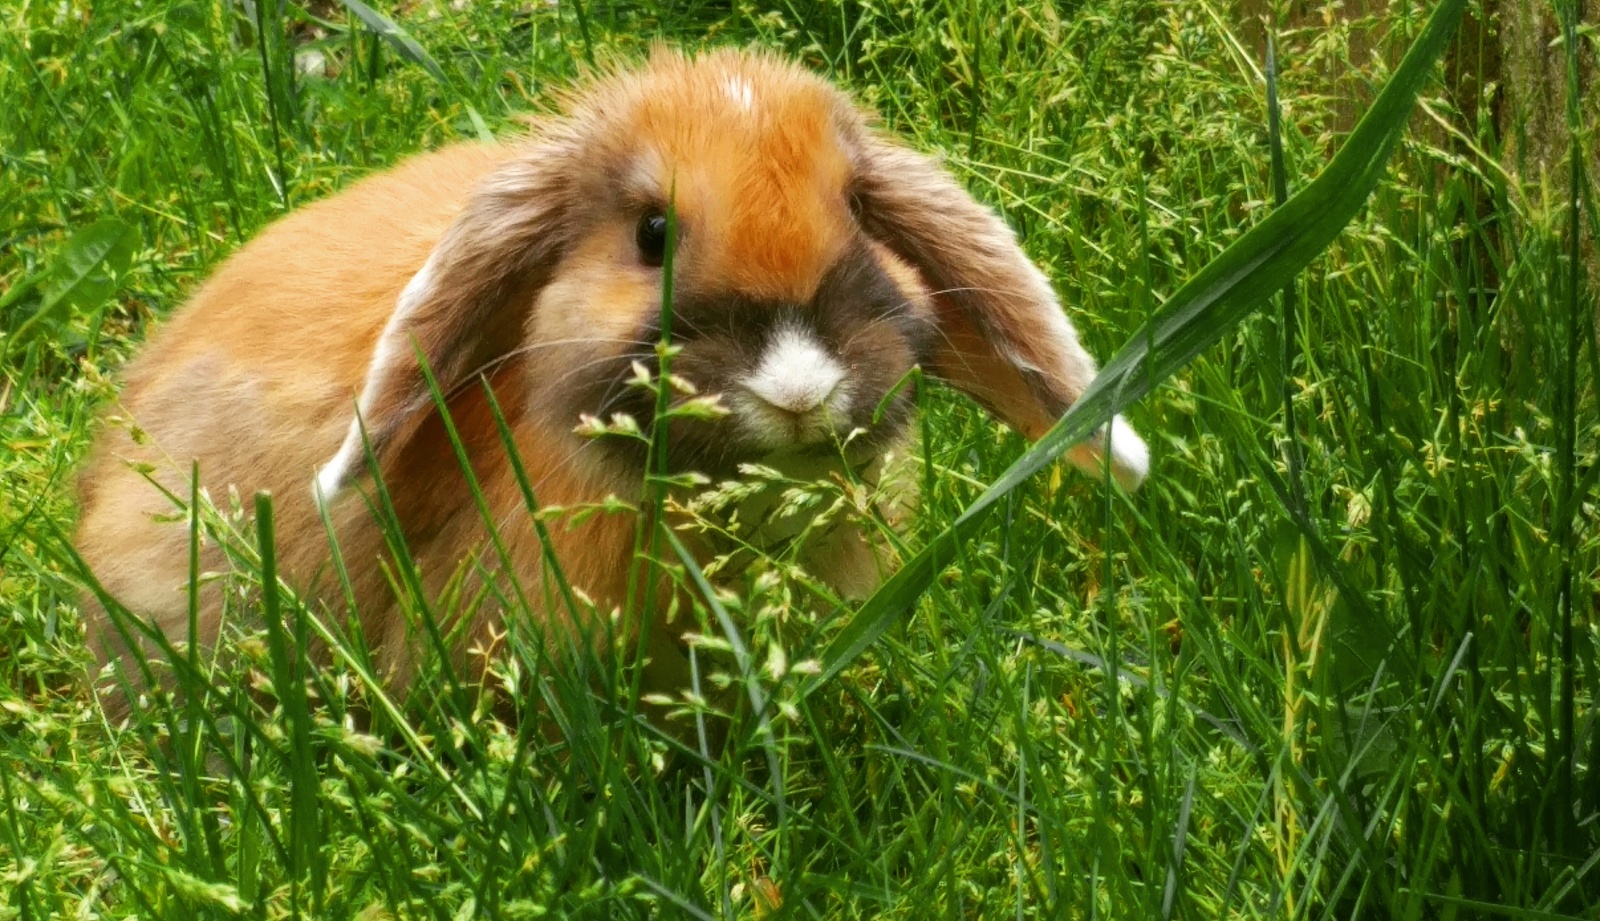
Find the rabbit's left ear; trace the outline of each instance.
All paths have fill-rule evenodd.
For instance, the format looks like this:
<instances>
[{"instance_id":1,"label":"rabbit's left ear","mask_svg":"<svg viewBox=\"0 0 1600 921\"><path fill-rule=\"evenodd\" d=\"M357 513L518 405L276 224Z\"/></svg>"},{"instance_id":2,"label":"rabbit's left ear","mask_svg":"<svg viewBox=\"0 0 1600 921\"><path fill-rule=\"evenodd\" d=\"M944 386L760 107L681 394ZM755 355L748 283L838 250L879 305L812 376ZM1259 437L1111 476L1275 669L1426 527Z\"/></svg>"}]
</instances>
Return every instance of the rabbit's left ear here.
<instances>
[{"instance_id":1,"label":"rabbit's left ear","mask_svg":"<svg viewBox=\"0 0 1600 921\"><path fill-rule=\"evenodd\" d=\"M318 470L313 491L319 504L328 502L359 473L366 444L381 461L408 440L435 406L418 355L426 359L441 391L447 394L522 342L523 327L538 291L548 282L571 234L570 161L560 143L547 142L529 147L485 177L426 260L407 283L374 346L356 406L337 453Z\"/></svg>"},{"instance_id":2,"label":"rabbit's left ear","mask_svg":"<svg viewBox=\"0 0 1600 921\"><path fill-rule=\"evenodd\" d=\"M1084 350L1045 277L1022 252L1009 228L992 212L975 201L943 169L926 157L879 138L869 138L858 152L854 189L863 229L917 269L931 292L938 330L929 371L964 392L1031 440L1042 436L1078 398L1095 375L1096 364ZM1136 488L1149 470L1148 448L1119 415L1109 428L1112 473L1125 488ZM1079 467L1097 475L1104 460L1108 433L1104 431L1067 455Z\"/></svg>"}]
</instances>

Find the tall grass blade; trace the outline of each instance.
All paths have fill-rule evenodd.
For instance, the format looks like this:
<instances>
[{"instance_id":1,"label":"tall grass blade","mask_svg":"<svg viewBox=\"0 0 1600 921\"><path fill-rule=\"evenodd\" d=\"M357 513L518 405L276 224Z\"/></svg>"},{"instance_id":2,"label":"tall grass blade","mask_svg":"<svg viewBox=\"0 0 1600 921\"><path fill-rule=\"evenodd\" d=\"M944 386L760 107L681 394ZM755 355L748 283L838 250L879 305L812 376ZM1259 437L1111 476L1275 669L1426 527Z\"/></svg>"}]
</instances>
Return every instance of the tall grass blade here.
<instances>
[{"instance_id":1,"label":"tall grass blade","mask_svg":"<svg viewBox=\"0 0 1600 921\"><path fill-rule=\"evenodd\" d=\"M555 555L548 527L540 513L541 506L515 443L514 436L492 387L485 378L483 387L500 442L505 451L520 494L538 539L545 571L555 582L564 610L575 623L580 615L580 608L564 569Z\"/></svg>"},{"instance_id":2,"label":"tall grass blade","mask_svg":"<svg viewBox=\"0 0 1600 921\"><path fill-rule=\"evenodd\" d=\"M32 872L27 872L19 857L25 852L19 818L20 809L16 808L16 797L11 785L11 770L0 770L0 795L3 799L5 822L0 828L13 854L19 858L12 882L16 908L20 919L30 919L36 917L32 909Z\"/></svg>"},{"instance_id":3,"label":"tall grass blade","mask_svg":"<svg viewBox=\"0 0 1600 921\"><path fill-rule=\"evenodd\" d=\"M1579 422L1577 418L1580 329L1594 318L1585 318L1578 305L1582 288L1581 204L1585 179L1580 103L1582 87L1579 58L1576 0L1555 3L1561 23L1566 65L1566 117L1570 141L1567 204L1568 214L1566 276L1561 287L1564 334L1563 354L1559 362L1562 378L1556 410L1558 442L1556 463L1559 488L1553 541L1560 555L1557 592L1554 597L1560 644L1559 734L1557 740L1559 763L1557 807L1557 839L1564 850L1573 850L1578 838L1574 820L1576 764L1575 680L1576 661L1573 621L1575 511L1576 447Z\"/></svg>"},{"instance_id":4,"label":"tall grass blade","mask_svg":"<svg viewBox=\"0 0 1600 921\"><path fill-rule=\"evenodd\" d=\"M994 505L1034 474L1108 422L1115 413L1145 395L1253 313L1328 246L1359 211L1382 176L1389 157L1403 135L1416 98L1460 20L1465 0L1446 0L1437 7L1395 73L1321 175L1199 271L1173 295L1146 327L1135 333L1106 366L1062 419L959 516L870 598L824 652L822 669L803 689L808 694L827 684L910 609Z\"/></svg>"},{"instance_id":5,"label":"tall grass blade","mask_svg":"<svg viewBox=\"0 0 1600 921\"><path fill-rule=\"evenodd\" d=\"M1173 915L1185 850L1188 842L1188 828L1192 810L1196 781L1197 769L1191 766L1183 798L1181 802L1174 837L1172 861L1168 868L1168 872L1162 898L1162 919L1170 919Z\"/></svg>"},{"instance_id":6,"label":"tall grass blade","mask_svg":"<svg viewBox=\"0 0 1600 921\"><path fill-rule=\"evenodd\" d=\"M779 826L783 823L786 810L783 778L773 741L773 736L767 698L748 647L730 614L722 604L697 562L673 532L662 528L667 540L684 567L695 587L713 613L735 658L736 665L758 725L771 777Z\"/></svg>"},{"instance_id":7,"label":"tall grass blade","mask_svg":"<svg viewBox=\"0 0 1600 921\"><path fill-rule=\"evenodd\" d=\"M275 73L274 57L269 48L269 34L273 37L270 45L281 48L281 42L277 40L278 33L276 15L270 20L274 27L269 33L268 26L269 21L265 8L266 0L257 0L246 5L253 10L256 29L257 49L260 60L267 103L268 120L271 129L273 154L277 165L277 174L268 173L281 205L285 210L289 207L287 167L280 121L288 116L288 101L280 96L280 90L286 90L287 82L281 75L292 71L292 63L284 63L282 54L278 54ZM274 2L274 14L278 5Z\"/></svg>"},{"instance_id":8,"label":"tall grass blade","mask_svg":"<svg viewBox=\"0 0 1600 921\"><path fill-rule=\"evenodd\" d=\"M674 269L678 231L674 189L669 190L668 205L664 214L665 232L661 270L661 299L658 316L659 332L655 350L657 358L655 404L646 465L647 512L639 518L639 528L649 528L647 536L641 529L635 548L639 557L635 575L642 579L643 607L629 609L643 612L647 631L655 608L656 580L661 552L660 540L670 485L670 446L669 433L671 416L674 301ZM648 641L642 631L640 644ZM634 595L634 587L630 586L630 600Z\"/></svg>"},{"instance_id":9,"label":"tall grass blade","mask_svg":"<svg viewBox=\"0 0 1600 921\"><path fill-rule=\"evenodd\" d=\"M287 630L282 619L286 611L277 576L274 517L271 496L258 492L254 503L261 558L262 615L267 628L273 687L289 724L290 813L288 820L288 843L292 888L291 909L298 917L301 899L299 889L307 873L311 874L314 914L320 914L324 862L319 857L319 777L311 746L312 717L305 683L309 672L308 633L305 615L297 610L289 612L295 623Z\"/></svg>"},{"instance_id":10,"label":"tall grass blade","mask_svg":"<svg viewBox=\"0 0 1600 921\"><path fill-rule=\"evenodd\" d=\"M448 82L442 68L410 34L387 16L358 0L338 0L353 14L402 57L423 68L441 84Z\"/></svg>"},{"instance_id":11,"label":"tall grass blade","mask_svg":"<svg viewBox=\"0 0 1600 921\"><path fill-rule=\"evenodd\" d=\"M1296 516L1305 516L1307 506L1303 474L1304 465L1293 399L1293 363L1297 331L1297 303L1294 280L1292 276L1281 292L1281 388L1283 404L1283 422L1288 473L1289 492ZM1265 76L1267 99L1268 131L1272 184L1275 204L1281 208L1289 199L1287 173L1282 141L1281 114L1278 92L1278 67L1274 29L1269 29L1267 35L1267 50Z\"/></svg>"}]
</instances>

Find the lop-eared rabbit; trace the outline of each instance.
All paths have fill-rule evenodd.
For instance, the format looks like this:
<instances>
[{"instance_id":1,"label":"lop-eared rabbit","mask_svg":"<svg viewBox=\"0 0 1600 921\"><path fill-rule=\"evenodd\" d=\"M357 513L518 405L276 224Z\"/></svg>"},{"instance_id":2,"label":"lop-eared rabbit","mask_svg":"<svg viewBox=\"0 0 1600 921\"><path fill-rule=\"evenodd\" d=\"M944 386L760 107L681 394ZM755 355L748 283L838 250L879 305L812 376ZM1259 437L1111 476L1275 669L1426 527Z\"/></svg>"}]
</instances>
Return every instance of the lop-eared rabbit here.
<instances>
[{"instance_id":1,"label":"lop-eared rabbit","mask_svg":"<svg viewBox=\"0 0 1600 921\"><path fill-rule=\"evenodd\" d=\"M332 605L344 604L320 510L329 514L366 640L390 689L405 689L422 654L382 563L391 552L371 503L374 466L429 594L440 593L465 564L479 584L509 577L537 586L552 555L598 617L623 605L636 538L632 515L599 513L570 528L553 522L542 545L498 431L483 385L491 386L540 503L572 508L613 495L639 501L646 457L637 440L584 437L579 419L627 414L650 431L656 397L629 382L639 365L655 370L669 205L677 219L671 371L729 412L670 424L670 468L719 476L746 461L814 457L861 464L906 443L915 405L902 380L914 365L955 387L1027 437L1039 437L1082 392L1096 371L1050 286L996 215L973 200L937 162L884 135L837 87L768 53L721 50L694 56L659 48L644 65L596 74L565 96L561 115L536 121L528 137L505 143L459 143L415 158L282 218L231 257L152 337L125 372L116 425L103 427L82 484L81 554L106 592L176 643L188 637L189 530L160 488L187 498L193 463L209 496L273 494L280 573L294 589ZM1147 448L1121 419L1068 457L1098 472L1109 437L1113 474L1130 488L1147 473ZM813 565L817 576L858 595L878 580L878 559L862 541L838 543ZM437 380L507 554L488 551L487 531L423 375L419 352ZM101 664L130 656L124 635L91 597L87 631ZM462 650L501 626L505 611L488 600L463 614ZM200 590L199 640L217 643L223 590L210 581ZM545 627L579 626L549 592L529 591ZM202 568L227 565L216 546L206 546ZM671 659L670 640L653 653Z\"/></svg>"}]
</instances>

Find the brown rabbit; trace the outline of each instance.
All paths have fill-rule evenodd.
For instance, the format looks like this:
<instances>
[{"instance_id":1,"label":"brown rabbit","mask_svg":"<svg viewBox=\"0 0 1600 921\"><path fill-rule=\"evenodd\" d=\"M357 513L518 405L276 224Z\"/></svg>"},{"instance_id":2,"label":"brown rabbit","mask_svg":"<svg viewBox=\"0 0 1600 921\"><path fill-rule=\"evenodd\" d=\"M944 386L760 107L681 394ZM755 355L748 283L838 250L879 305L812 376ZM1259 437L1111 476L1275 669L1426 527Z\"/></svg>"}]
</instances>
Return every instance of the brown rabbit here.
<instances>
[{"instance_id":1,"label":"brown rabbit","mask_svg":"<svg viewBox=\"0 0 1600 921\"><path fill-rule=\"evenodd\" d=\"M880 405L909 369L920 364L1029 437L1040 436L1079 395L1096 371L1046 280L1022 253L1008 228L930 159L883 137L837 88L768 54L723 50L692 57L662 49L642 68L599 75L571 95L564 115L537 123L531 137L513 144L462 143L414 159L282 219L229 259L128 367L118 412L144 435L106 426L84 479L78 548L106 592L177 641L187 636L188 531L147 477L185 497L194 461L209 495L273 493L281 573L300 591L338 601L319 501L331 517L366 637L393 687L403 687L418 654L380 561L390 552L370 507L364 433L428 593L439 593L464 564L489 579L501 568L425 382L416 353L426 355L500 530L516 579L538 585L546 558L499 438L480 377L492 386L541 503L566 506L639 496L644 452L626 439L587 439L574 430L581 417L627 413L649 430L654 397L627 383L637 362L654 369L669 197L678 219L672 370L731 411L721 418L671 423L671 466L717 475L746 460L831 453L866 459L902 442L914 407L904 389ZM636 526L628 515L598 514L571 529L552 523L549 548L572 584L605 612L623 603ZM1129 488L1146 474L1147 449L1119 417L1111 427L1112 471ZM861 590L874 579L872 555L844 552L822 562L818 575ZM127 656L126 644L96 604L87 630L102 663ZM215 643L223 604L217 586L201 589L201 642ZM486 602L471 614L464 644L496 626L497 609ZM1074 463L1098 471L1105 435L1073 451ZM547 623L565 622L567 609L546 604ZM206 549L205 568L225 565L216 548Z\"/></svg>"}]
</instances>

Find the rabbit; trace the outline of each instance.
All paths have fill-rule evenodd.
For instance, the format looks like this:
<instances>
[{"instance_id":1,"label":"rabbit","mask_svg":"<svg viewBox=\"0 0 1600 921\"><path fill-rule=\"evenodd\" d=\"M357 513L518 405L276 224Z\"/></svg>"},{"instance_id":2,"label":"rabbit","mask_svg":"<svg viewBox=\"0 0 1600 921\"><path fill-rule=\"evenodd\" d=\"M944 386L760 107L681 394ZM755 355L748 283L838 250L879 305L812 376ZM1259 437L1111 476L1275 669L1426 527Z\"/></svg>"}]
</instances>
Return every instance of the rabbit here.
<instances>
[{"instance_id":1,"label":"rabbit","mask_svg":"<svg viewBox=\"0 0 1600 921\"><path fill-rule=\"evenodd\" d=\"M726 49L691 54L658 46L643 64L600 70L563 96L560 114L532 121L529 136L511 143L463 142L422 154L280 219L228 259L125 367L116 424L102 424L82 480L78 553L104 592L178 644L188 637L189 532L166 492L187 498L194 463L207 496L272 494L280 576L300 593L336 605L348 597L332 570L327 514L366 640L388 688L405 689L420 660L384 564L391 552L372 506L377 472L431 600L463 572L539 585L553 556L590 614L529 592L546 627L578 628L624 604L637 523L630 514L595 514L569 527L553 521L542 544L501 440L485 388L491 388L540 504L567 507L641 495L645 455L640 439L585 437L578 429L627 414L649 432L656 396L627 380L655 368L669 206L676 219L672 373L727 412L670 424L670 469L722 476L746 461L829 455L860 463L906 445L915 401L900 381L918 365L1030 439L1045 433L1097 371L1051 288L1003 222L931 159L888 136L835 85L772 53ZM1120 416L1068 458L1098 475L1105 457L1122 486L1133 489L1148 473L1148 449ZM504 557L488 550L487 534L418 358L432 371L503 541ZM877 583L876 557L836 540L814 565L858 595ZM85 628L99 664L129 663L129 638L91 596ZM211 648L221 631L223 585L207 580L199 591L199 643ZM462 649L501 629L502 608L486 600L467 614ZM651 656L682 656L679 640L652 638ZM207 543L202 569L226 567L221 551Z\"/></svg>"}]
</instances>

